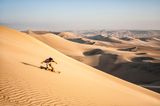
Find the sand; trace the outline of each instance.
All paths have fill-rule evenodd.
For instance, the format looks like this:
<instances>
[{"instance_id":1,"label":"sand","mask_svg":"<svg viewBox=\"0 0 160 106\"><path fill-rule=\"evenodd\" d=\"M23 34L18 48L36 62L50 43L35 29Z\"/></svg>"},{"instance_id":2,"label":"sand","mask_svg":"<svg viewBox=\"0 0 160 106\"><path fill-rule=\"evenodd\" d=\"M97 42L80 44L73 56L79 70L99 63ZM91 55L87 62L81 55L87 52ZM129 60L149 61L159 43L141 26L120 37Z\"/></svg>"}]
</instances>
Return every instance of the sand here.
<instances>
[{"instance_id":1,"label":"sand","mask_svg":"<svg viewBox=\"0 0 160 106\"><path fill-rule=\"evenodd\" d=\"M160 106L160 96L159 94L138 86L109 75L89 66L71 58L61 53L52 47L51 47L29 35L4 27L0 27L0 50L1 48L0 57L0 105L3 106ZM53 57L58 64L53 64L56 71L60 71L60 74L40 69L40 62L49 56ZM54 45L59 46L55 41ZM62 43L65 47L66 45Z\"/></svg>"}]
</instances>

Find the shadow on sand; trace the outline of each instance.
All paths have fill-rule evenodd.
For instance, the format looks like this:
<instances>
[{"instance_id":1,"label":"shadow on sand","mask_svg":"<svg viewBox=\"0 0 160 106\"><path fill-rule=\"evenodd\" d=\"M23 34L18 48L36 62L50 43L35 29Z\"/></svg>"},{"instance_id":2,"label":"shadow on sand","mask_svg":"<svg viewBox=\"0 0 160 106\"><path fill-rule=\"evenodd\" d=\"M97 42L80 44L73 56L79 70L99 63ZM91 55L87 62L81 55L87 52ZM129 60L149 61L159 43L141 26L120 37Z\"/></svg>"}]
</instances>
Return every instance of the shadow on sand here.
<instances>
[{"instance_id":1,"label":"shadow on sand","mask_svg":"<svg viewBox=\"0 0 160 106\"><path fill-rule=\"evenodd\" d=\"M41 69L48 70L46 67L42 66L38 66L28 63L24 62L20 62L25 65L26 65L37 68ZM59 74L62 72L58 71L51 71Z\"/></svg>"},{"instance_id":2,"label":"shadow on sand","mask_svg":"<svg viewBox=\"0 0 160 106\"><path fill-rule=\"evenodd\" d=\"M24 62L21 62L22 64L34 67L39 68L41 67L28 63Z\"/></svg>"}]
</instances>

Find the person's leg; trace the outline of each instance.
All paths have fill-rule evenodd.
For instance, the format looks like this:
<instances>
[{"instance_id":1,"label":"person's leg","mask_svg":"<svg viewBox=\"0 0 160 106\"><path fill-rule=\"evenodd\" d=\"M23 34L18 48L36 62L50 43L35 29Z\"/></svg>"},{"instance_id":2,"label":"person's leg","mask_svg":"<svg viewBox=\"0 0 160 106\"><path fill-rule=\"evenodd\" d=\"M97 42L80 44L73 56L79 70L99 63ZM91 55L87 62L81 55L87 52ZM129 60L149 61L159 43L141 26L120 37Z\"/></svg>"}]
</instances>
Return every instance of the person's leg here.
<instances>
[{"instance_id":1,"label":"person's leg","mask_svg":"<svg viewBox=\"0 0 160 106\"><path fill-rule=\"evenodd\" d=\"M51 64L50 62L49 65L51 67L51 71L54 71L54 69Z\"/></svg>"},{"instance_id":2,"label":"person's leg","mask_svg":"<svg viewBox=\"0 0 160 106\"><path fill-rule=\"evenodd\" d=\"M46 64L46 71L49 67L48 68L49 64L47 62Z\"/></svg>"}]
</instances>

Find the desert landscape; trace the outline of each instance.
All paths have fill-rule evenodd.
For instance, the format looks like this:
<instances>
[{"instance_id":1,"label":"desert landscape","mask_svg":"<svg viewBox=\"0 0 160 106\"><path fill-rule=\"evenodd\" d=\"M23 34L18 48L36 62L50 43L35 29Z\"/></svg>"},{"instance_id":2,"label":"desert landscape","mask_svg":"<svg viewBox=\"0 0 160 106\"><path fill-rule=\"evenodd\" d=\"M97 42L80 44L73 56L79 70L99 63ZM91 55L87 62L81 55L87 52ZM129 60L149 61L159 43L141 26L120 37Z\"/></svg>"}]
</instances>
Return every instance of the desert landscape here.
<instances>
[{"instance_id":1,"label":"desert landscape","mask_svg":"<svg viewBox=\"0 0 160 106\"><path fill-rule=\"evenodd\" d=\"M132 106L138 105L153 106L160 106L160 95L157 93L125 81L91 67L99 65L100 69L106 67L106 65L110 64L110 71L112 71L112 63L108 63L114 61L116 65L116 63L122 63L128 61L133 61L133 56L135 59L134 61L143 61L143 59L137 59L135 55L138 53L142 53L137 56L142 55L146 55L149 57L150 55L155 58L158 58L158 53L147 55L149 54L143 54L141 48L138 52L122 51L112 47L113 46L108 47L96 45L85 44L81 44L69 41L61 37L57 35L51 33L41 34L40 35L30 31L29 34L22 32L17 31L6 27L0 26L0 44L1 52L0 59L1 57L0 86L0 105L5 106L11 105L22 106L30 105L34 106L39 105L44 106L48 105L49 106L89 106ZM40 62L44 60L48 56L54 57L55 61L59 64L54 64L55 72L47 71L39 68ZM143 81L154 82L158 84L159 83L155 81L160 77L155 77L156 74L154 72L148 73L143 68L142 73L147 75L143 77L137 76L137 82ZM120 68L121 73L132 74L132 67L130 72L127 68L133 65ZM102 67L99 61L103 61L106 59L107 64ZM158 60L149 58L148 60L158 64ZM118 51L120 55L121 54L118 61L116 54ZM141 75L137 72L141 69L137 69L134 75ZM160 41L154 40L155 44ZM104 60L100 60L101 56L105 56L101 59L105 59ZM130 78L136 81L136 78ZM154 79L150 78L147 80L148 76ZM75 60L69 57L77 59ZM124 74L118 74L119 75L119 76ZM87 64L92 66L85 65ZM78 62L78 60L82 62ZM84 62L85 64L81 63Z\"/></svg>"},{"instance_id":2,"label":"desert landscape","mask_svg":"<svg viewBox=\"0 0 160 106\"><path fill-rule=\"evenodd\" d=\"M0 106L160 106L160 0L0 0Z\"/></svg>"}]
</instances>

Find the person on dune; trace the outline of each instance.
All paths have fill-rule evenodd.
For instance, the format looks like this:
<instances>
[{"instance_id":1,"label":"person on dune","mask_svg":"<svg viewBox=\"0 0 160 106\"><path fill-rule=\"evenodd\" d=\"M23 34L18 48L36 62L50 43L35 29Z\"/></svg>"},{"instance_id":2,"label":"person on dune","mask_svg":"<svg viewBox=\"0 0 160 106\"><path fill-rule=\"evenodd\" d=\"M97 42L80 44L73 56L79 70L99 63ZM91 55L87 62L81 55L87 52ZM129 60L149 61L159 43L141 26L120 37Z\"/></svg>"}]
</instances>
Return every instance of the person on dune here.
<instances>
[{"instance_id":1,"label":"person on dune","mask_svg":"<svg viewBox=\"0 0 160 106\"><path fill-rule=\"evenodd\" d=\"M54 69L55 68L53 68L51 63L53 62L57 64L58 63L54 61L53 58L50 57L41 62L41 64L45 63L46 65L46 67L39 66L41 67L39 68L45 68L43 69L49 70L49 68L53 73ZM52 69L50 69L50 68L51 68Z\"/></svg>"}]
</instances>

